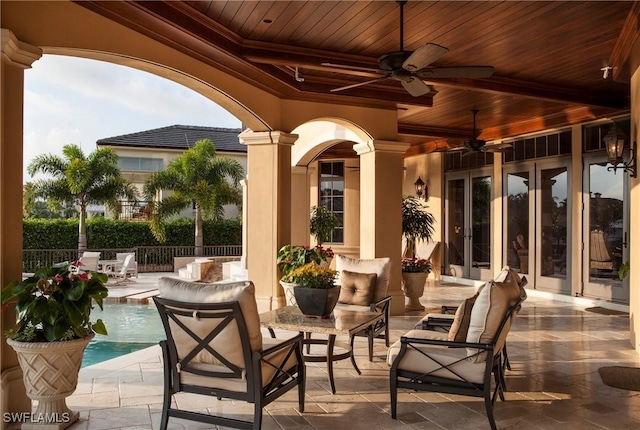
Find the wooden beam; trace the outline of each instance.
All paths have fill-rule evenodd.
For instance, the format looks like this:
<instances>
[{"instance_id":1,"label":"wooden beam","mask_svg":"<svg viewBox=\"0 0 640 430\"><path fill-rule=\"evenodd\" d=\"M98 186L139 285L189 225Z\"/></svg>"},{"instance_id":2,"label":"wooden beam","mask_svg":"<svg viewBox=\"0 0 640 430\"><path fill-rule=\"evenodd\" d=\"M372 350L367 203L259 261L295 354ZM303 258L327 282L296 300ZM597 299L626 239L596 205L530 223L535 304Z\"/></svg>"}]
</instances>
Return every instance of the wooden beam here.
<instances>
[{"instance_id":1,"label":"wooden beam","mask_svg":"<svg viewBox=\"0 0 640 430\"><path fill-rule=\"evenodd\" d=\"M625 22L616 42L610 57L608 66L613 67L613 79L618 82L629 83L630 77L630 71L627 64L633 46L640 37L640 2L635 0L626 18Z\"/></svg>"}]
</instances>

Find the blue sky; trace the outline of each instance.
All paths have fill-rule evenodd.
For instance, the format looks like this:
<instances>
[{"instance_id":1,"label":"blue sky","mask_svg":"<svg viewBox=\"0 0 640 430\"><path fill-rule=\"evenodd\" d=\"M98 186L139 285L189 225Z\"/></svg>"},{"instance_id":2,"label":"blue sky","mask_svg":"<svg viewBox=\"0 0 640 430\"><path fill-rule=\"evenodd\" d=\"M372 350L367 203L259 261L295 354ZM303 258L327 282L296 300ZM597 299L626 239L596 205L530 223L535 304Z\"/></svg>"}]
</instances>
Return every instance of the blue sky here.
<instances>
[{"instance_id":1,"label":"blue sky","mask_svg":"<svg viewBox=\"0 0 640 430\"><path fill-rule=\"evenodd\" d=\"M99 61L54 55L45 55L25 72L24 131L24 182L31 180L26 171L27 165L35 155L46 153L60 154L63 146L70 143L79 144L87 155L96 149L96 141L100 139L177 124L220 127L241 128L241 121L213 102L187 88L166 79L136 69Z\"/></svg>"}]
</instances>

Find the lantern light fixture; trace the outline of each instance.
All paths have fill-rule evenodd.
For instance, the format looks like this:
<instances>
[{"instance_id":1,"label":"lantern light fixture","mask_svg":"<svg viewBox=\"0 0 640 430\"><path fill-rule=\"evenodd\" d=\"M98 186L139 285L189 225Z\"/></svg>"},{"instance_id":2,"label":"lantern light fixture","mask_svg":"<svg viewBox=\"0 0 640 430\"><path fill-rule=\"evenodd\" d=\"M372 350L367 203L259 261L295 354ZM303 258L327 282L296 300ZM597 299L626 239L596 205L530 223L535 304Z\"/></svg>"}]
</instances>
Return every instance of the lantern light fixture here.
<instances>
[{"instance_id":1,"label":"lantern light fixture","mask_svg":"<svg viewBox=\"0 0 640 430\"><path fill-rule=\"evenodd\" d=\"M626 142L626 137L623 131L618 128L615 123L614 123L606 134L603 139L607 153L609 163L612 165L608 167L608 170L613 170L614 174L619 167L625 172L629 172L632 177L637 177L636 166L636 160L637 142L634 141L632 146L629 148L630 154L629 160L626 164L624 161L623 155Z\"/></svg>"},{"instance_id":2,"label":"lantern light fixture","mask_svg":"<svg viewBox=\"0 0 640 430\"><path fill-rule=\"evenodd\" d=\"M428 187L425 183L421 178L422 177L418 177L418 178L414 183L415 188L415 192L418 198L424 198L424 200L428 200L429 197L428 192Z\"/></svg>"}]
</instances>

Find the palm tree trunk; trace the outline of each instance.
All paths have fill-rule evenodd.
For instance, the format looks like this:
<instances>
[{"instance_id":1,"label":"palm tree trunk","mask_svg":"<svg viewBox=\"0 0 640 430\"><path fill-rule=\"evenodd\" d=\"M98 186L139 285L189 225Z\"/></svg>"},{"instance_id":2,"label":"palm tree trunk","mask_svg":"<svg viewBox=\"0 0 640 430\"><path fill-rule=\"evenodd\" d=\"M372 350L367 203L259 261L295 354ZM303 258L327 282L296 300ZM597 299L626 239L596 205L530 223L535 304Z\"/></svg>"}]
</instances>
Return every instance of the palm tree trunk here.
<instances>
[{"instance_id":1,"label":"palm tree trunk","mask_svg":"<svg viewBox=\"0 0 640 430\"><path fill-rule=\"evenodd\" d=\"M203 247L203 224L201 211L200 207L196 202L195 225L195 257L204 256Z\"/></svg>"},{"instance_id":2,"label":"palm tree trunk","mask_svg":"<svg viewBox=\"0 0 640 430\"><path fill-rule=\"evenodd\" d=\"M79 213L79 226L78 243L78 247L79 257L81 257L83 252L87 249L87 229L86 220L87 216L86 207L81 205Z\"/></svg>"}]
</instances>

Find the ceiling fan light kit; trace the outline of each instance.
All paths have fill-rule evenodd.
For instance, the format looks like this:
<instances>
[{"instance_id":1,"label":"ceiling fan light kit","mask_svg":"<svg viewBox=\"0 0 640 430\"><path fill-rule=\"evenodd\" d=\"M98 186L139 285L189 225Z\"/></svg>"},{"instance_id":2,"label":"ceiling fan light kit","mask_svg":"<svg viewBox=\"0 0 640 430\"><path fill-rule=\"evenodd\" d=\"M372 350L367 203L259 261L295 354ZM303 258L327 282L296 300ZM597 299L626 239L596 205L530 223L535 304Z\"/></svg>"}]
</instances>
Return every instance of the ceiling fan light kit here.
<instances>
[{"instance_id":1,"label":"ceiling fan light kit","mask_svg":"<svg viewBox=\"0 0 640 430\"><path fill-rule=\"evenodd\" d=\"M420 97L434 91L433 87L421 79L486 78L492 76L494 69L490 66L463 66L441 67L428 67L450 51L446 47L430 42L421 46L414 51L404 51L404 5L408 2L404 0L398 0L400 12L400 50L383 54L378 58L379 70L369 69L374 72L383 75L379 78L331 89L330 92L338 92L389 79L393 79L399 81L407 92L414 97ZM364 70L364 68L328 63L322 63L347 70Z\"/></svg>"}]
</instances>

